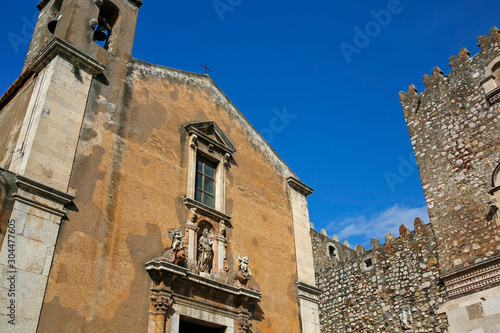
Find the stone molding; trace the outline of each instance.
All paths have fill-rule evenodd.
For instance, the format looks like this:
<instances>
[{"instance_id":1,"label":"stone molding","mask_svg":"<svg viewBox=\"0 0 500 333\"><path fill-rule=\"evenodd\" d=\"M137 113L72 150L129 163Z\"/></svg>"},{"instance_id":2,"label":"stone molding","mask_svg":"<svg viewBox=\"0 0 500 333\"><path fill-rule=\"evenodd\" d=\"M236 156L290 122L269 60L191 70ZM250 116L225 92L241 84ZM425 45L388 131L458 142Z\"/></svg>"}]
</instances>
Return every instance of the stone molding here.
<instances>
[{"instance_id":1,"label":"stone molding","mask_svg":"<svg viewBox=\"0 0 500 333\"><path fill-rule=\"evenodd\" d=\"M441 277L445 284L448 296L451 300L457 298L486 289L494 287L500 284L500 256L491 259L459 270L449 274L444 275Z\"/></svg>"},{"instance_id":2,"label":"stone molding","mask_svg":"<svg viewBox=\"0 0 500 333\"><path fill-rule=\"evenodd\" d=\"M39 193L63 204L67 204L74 200L75 197L65 192L61 191L49 186L28 178L17 174L17 179L16 183L18 187L31 192Z\"/></svg>"},{"instance_id":3,"label":"stone molding","mask_svg":"<svg viewBox=\"0 0 500 333\"><path fill-rule=\"evenodd\" d=\"M192 273L188 269L164 261L152 260L145 264L146 269L154 282L159 281L166 275L170 274L182 279L212 288L228 294L235 297L243 297L249 300L256 301L256 302L260 301L262 294L259 292L245 288L240 288L232 286Z\"/></svg>"},{"instance_id":4,"label":"stone molding","mask_svg":"<svg viewBox=\"0 0 500 333\"><path fill-rule=\"evenodd\" d=\"M53 59L58 55L68 59L76 59L82 69L87 71L93 75L101 74L105 70L105 66L91 56L75 47L67 42L55 36L53 39L49 41L35 58L29 68L29 71L38 72L42 69Z\"/></svg>"},{"instance_id":5,"label":"stone molding","mask_svg":"<svg viewBox=\"0 0 500 333\"><path fill-rule=\"evenodd\" d=\"M183 202L186 206L188 209L195 208L197 209L197 214L206 216L207 217L211 218L214 220L219 221L221 220L230 221L232 217L219 211L190 198L184 197Z\"/></svg>"},{"instance_id":6,"label":"stone molding","mask_svg":"<svg viewBox=\"0 0 500 333\"><path fill-rule=\"evenodd\" d=\"M208 312L216 310L219 315L233 319L237 319L241 311L233 310L224 307L212 304L208 304L200 300L189 297L183 295L175 294L175 304L177 305L184 306L190 308L195 308L199 310Z\"/></svg>"},{"instance_id":7,"label":"stone molding","mask_svg":"<svg viewBox=\"0 0 500 333\"><path fill-rule=\"evenodd\" d=\"M208 122L194 123L185 126L186 130L190 136L194 134L198 137L212 144L224 153L233 154L236 150L234 146L220 128L213 120ZM223 143L217 141L211 138L206 134L202 132L199 128L205 128L207 127L212 127L215 133Z\"/></svg>"},{"instance_id":8,"label":"stone molding","mask_svg":"<svg viewBox=\"0 0 500 333\"><path fill-rule=\"evenodd\" d=\"M490 104L491 105L493 105L499 102L500 100L500 86L499 86L490 91L486 94L486 98Z\"/></svg>"},{"instance_id":9,"label":"stone molding","mask_svg":"<svg viewBox=\"0 0 500 333\"><path fill-rule=\"evenodd\" d=\"M314 190L310 187L305 184L300 180L295 177L291 176L287 178L287 182L291 188L292 187L295 190L307 196L313 193Z\"/></svg>"},{"instance_id":10,"label":"stone molding","mask_svg":"<svg viewBox=\"0 0 500 333\"><path fill-rule=\"evenodd\" d=\"M64 210L60 209L62 205L68 204L74 200L74 196L23 176L17 175L16 183L19 188L19 191L13 195L14 199L61 217L68 213Z\"/></svg>"},{"instance_id":11,"label":"stone molding","mask_svg":"<svg viewBox=\"0 0 500 333\"><path fill-rule=\"evenodd\" d=\"M319 298L318 298L322 291L321 289L303 282L298 281L296 284L297 294L300 299L304 299L314 303L319 304Z\"/></svg>"}]
</instances>

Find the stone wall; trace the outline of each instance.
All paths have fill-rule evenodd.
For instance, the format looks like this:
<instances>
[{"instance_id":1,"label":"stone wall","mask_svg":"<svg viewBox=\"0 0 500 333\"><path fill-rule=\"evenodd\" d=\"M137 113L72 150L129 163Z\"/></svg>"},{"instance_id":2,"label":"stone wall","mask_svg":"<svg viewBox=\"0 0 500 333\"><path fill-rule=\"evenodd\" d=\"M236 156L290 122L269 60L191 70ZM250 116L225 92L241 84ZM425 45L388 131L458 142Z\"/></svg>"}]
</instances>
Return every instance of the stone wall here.
<instances>
[{"instance_id":1,"label":"stone wall","mask_svg":"<svg viewBox=\"0 0 500 333\"><path fill-rule=\"evenodd\" d=\"M396 239L389 232L386 236L386 244L380 246L376 240L371 241L372 250L365 251L361 245L356 247L356 258L327 267L324 272L316 271L317 286L323 290L320 299L320 312L321 332L430 332L445 332L447 325L446 316L437 314L438 307L444 302L444 289L439 280L439 268L435 238L430 225L424 225L420 219L415 219L415 231L409 232L407 227L403 225L400 229L400 237ZM318 258L322 245L320 240L325 236L311 230L315 252L316 266L317 270L330 258Z\"/></svg>"},{"instance_id":2,"label":"stone wall","mask_svg":"<svg viewBox=\"0 0 500 333\"><path fill-rule=\"evenodd\" d=\"M480 52L470 59L467 49L462 49L457 57L450 57L451 72L445 76L439 68L435 67L432 74L424 76L425 91L418 95L414 86L410 86L409 93L399 93L418 166L431 221L434 227L439 244L439 260L444 274L479 262L500 252L499 224L494 215L496 211L488 204L491 199L489 192L493 188L492 179L493 173L500 161L500 104L495 104L492 93L498 92L496 82L490 82L496 65L500 63L500 36L497 29L493 28L488 36L479 37Z\"/></svg>"},{"instance_id":3,"label":"stone wall","mask_svg":"<svg viewBox=\"0 0 500 333\"><path fill-rule=\"evenodd\" d=\"M316 232L313 225L311 225L311 233L313 252L314 267L316 275L319 273L323 273L326 269L333 265L337 265L341 262L345 262L356 256L356 252L350 248L348 242L344 244L340 243L337 236L335 235L331 238L327 237L326 230L322 229L320 233ZM334 255L331 255L330 250L331 245L334 249Z\"/></svg>"}]
</instances>

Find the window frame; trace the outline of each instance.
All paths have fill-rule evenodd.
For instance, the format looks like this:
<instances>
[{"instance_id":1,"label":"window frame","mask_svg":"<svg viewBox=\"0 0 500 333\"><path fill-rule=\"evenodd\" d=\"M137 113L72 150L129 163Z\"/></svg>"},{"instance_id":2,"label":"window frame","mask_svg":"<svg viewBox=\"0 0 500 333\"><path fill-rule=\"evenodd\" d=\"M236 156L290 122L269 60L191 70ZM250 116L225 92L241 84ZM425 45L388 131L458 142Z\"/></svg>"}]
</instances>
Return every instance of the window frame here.
<instances>
[{"instance_id":1,"label":"window frame","mask_svg":"<svg viewBox=\"0 0 500 333\"><path fill-rule=\"evenodd\" d=\"M218 166L218 162L213 161L206 157L200 154L197 154L196 159L195 187L194 201L195 200L208 206L215 209L216 196L217 192L216 189L217 185L216 176L216 171ZM206 186L207 182L206 181L207 179L212 181L212 191L207 190ZM207 172L207 166L212 167L213 171L213 175L211 177ZM205 196L212 198L212 204L206 203ZM202 171L199 170L199 165L200 161L202 164ZM199 187L199 176L201 176L201 187ZM200 197L197 197L199 193Z\"/></svg>"},{"instance_id":2,"label":"window frame","mask_svg":"<svg viewBox=\"0 0 500 333\"><path fill-rule=\"evenodd\" d=\"M214 121L209 122L195 123L184 126L188 135L189 154L188 171L186 198L191 199L210 210L214 210L223 214L225 213L225 191L226 173L230 166L231 154L236 151L233 145L220 129ZM214 185L214 205L212 206L203 203L203 198L201 201L196 199L196 194L197 190L196 186L197 166L199 156L212 162L215 164Z\"/></svg>"}]
</instances>

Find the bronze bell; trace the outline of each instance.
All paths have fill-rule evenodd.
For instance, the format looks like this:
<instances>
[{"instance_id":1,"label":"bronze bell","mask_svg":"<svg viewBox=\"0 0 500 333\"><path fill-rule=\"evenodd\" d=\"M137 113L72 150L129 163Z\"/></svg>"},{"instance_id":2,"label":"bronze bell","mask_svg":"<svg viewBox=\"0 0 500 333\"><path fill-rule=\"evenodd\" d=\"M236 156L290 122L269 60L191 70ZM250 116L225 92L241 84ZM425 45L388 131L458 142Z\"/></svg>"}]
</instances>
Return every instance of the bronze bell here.
<instances>
[{"instance_id":1,"label":"bronze bell","mask_svg":"<svg viewBox=\"0 0 500 333\"><path fill-rule=\"evenodd\" d=\"M105 41L107 38L107 30L104 25L99 24L96 29L93 37L95 41Z\"/></svg>"},{"instance_id":2,"label":"bronze bell","mask_svg":"<svg viewBox=\"0 0 500 333\"><path fill-rule=\"evenodd\" d=\"M58 18L56 18L50 21L49 22L47 26L48 30L50 31L50 33L54 34L58 21Z\"/></svg>"}]
</instances>

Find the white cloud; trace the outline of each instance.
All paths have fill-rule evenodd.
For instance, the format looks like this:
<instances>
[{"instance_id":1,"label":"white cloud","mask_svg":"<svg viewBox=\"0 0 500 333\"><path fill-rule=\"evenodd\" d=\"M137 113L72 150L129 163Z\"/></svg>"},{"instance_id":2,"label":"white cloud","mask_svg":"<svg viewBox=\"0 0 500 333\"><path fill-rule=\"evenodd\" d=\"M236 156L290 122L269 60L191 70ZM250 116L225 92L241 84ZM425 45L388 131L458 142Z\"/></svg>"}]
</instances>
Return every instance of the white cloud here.
<instances>
[{"instance_id":1,"label":"white cloud","mask_svg":"<svg viewBox=\"0 0 500 333\"><path fill-rule=\"evenodd\" d=\"M329 235L333 234L337 234L341 242L346 239L350 242L351 246L358 244L362 244L369 250L369 243L372 238L378 238L381 244L385 242L384 238L387 232L392 232L397 238L399 235L399 227L402 223L406 225L413 231L413 222L416 217L421 218L426 224L429 223L427 206L413 208L401 206L397 204L377 213L366 215L360 215L337 220L330 223L327 227Z\"/></svg>"}]
</instances>

